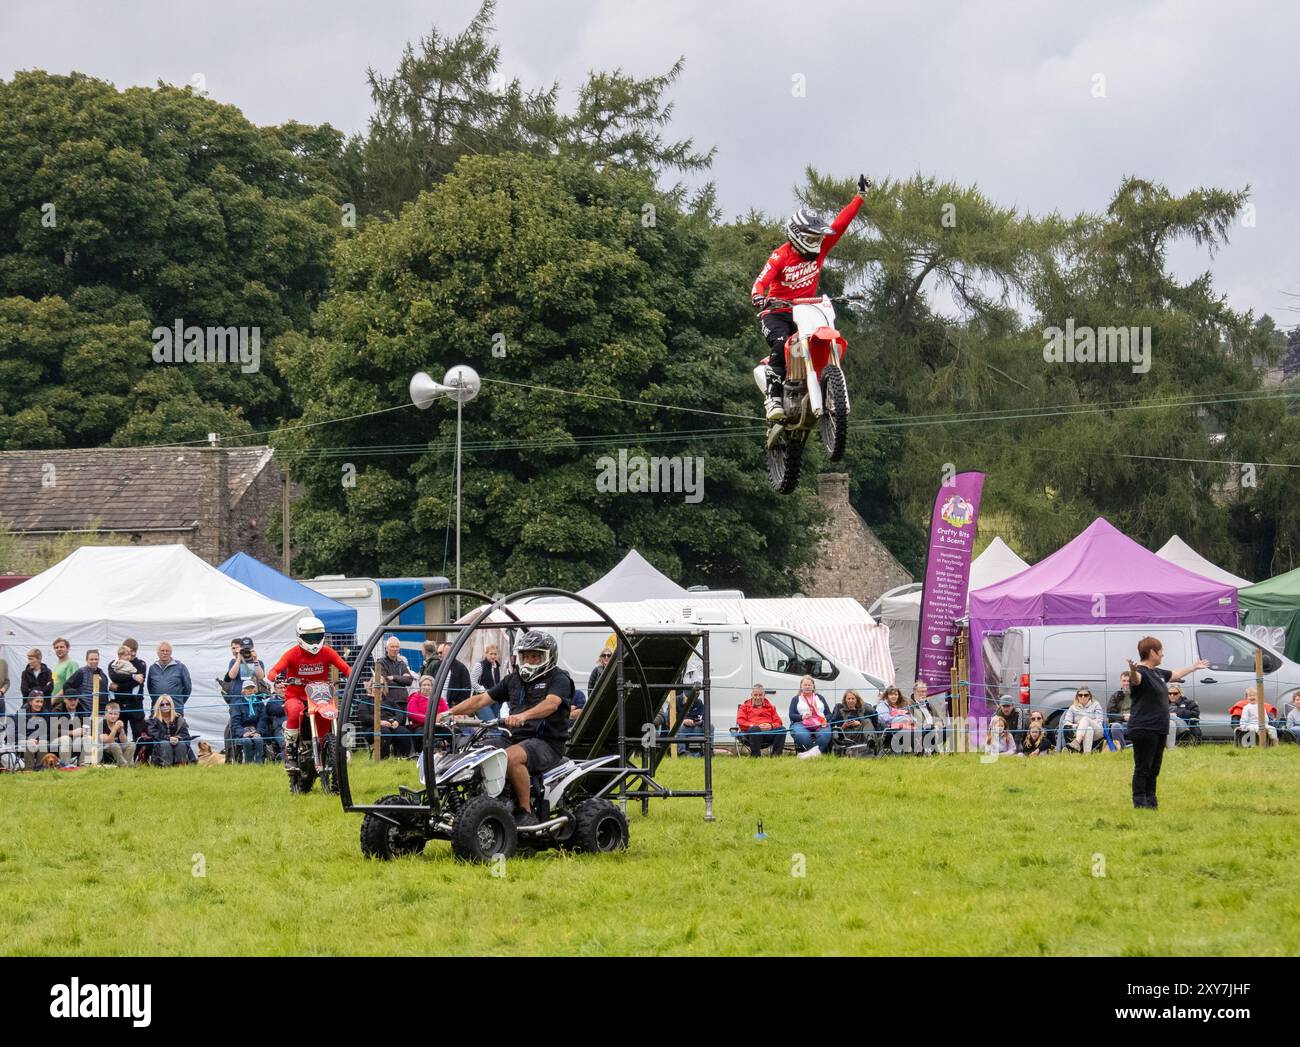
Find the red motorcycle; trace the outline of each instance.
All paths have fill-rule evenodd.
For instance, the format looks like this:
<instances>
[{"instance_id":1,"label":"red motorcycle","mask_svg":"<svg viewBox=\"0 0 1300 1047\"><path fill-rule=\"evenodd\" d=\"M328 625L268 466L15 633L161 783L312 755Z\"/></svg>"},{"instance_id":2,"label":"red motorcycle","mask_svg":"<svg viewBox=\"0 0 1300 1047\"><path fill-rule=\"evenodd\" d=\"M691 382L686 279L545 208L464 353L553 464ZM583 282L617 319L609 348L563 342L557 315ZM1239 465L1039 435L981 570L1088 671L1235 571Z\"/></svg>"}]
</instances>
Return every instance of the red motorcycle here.
<instances>
[{"instance_id":1,"label":"red motorcycle","mask_svg":"<svg viewBox=\"0 0 1300 1047\"><path fill-rule=\"evenodd\" d=\"M797 485L805 442L812 431L817 428L825 453L831 461L840 461L845 451L850 404L842 364L848 343L835 326L835 308L830 295L785 301L769 298L768 305L791 306L796 332L785 342L786 374L783 390L784 419L770 424L766 438L769 483L778 493L790 494ZM765 370L767 357L752 372L761 391L766 392ZM861 301L863 296L845 296L836 300L847 302Z\"/></svg>"}]
</instances>

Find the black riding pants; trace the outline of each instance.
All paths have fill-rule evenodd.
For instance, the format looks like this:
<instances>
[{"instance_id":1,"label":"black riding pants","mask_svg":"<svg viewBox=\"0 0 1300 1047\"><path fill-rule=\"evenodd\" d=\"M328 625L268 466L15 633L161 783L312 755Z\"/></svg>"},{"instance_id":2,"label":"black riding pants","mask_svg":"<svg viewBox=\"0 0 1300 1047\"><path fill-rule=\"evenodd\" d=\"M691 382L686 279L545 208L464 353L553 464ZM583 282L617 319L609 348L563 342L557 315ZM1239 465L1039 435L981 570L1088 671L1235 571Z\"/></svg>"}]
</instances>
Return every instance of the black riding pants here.
<instances>
[{"instance_id":1,"label":"black riding pants","mask_svg":"<svg viewBox=\"0 0 1300 1047\"><path fill-rule=\"evenodd\" d=\"M760 319L763 335L770 347L769 365L781 380L785 381L786 365L784 347L787 340L796 330L791 313L770 313Z\"/></svg>"}]
</instances>

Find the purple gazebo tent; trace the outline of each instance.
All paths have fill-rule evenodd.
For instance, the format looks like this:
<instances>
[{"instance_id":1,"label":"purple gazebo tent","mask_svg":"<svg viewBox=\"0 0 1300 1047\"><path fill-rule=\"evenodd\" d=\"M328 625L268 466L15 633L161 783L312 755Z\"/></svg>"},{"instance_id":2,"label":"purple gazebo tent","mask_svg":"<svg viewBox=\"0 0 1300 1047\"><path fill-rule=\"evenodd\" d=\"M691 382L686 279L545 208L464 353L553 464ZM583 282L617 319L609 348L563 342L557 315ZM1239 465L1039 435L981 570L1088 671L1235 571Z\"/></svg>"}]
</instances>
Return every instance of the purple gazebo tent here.
<instances>
[{"instance_id":1,"label":"purple gazebo tent","mask_svg":"<svg viewBox=\"0 0 1300 1047\"><path fill-rule=\"evenodd\" d=\"M1084 531L1052 555L1032 567L1001 582L972 592L969 598L970 640L971 716L982 722L989 717L993 703L985 694L984 635L1013 626L1065 624L1213 624L1236 627L1238 619L1237 588L1190 572L1154 554L1099 517Z\"/></svg>"}]
</instances>

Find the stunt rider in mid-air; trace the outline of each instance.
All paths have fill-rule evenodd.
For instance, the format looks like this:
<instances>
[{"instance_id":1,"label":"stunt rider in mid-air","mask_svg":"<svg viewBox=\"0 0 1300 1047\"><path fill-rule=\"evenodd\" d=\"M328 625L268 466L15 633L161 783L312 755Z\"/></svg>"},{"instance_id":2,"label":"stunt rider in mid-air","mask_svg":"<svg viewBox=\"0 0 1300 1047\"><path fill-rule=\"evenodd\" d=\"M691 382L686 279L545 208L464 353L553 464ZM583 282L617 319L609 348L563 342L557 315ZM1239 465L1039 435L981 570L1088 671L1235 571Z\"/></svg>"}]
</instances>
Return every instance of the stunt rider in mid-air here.
<instances>
[{"instance_id":1,"label":"stunt rider in mid-air","mask_svg":"<svg viewBox=\"0 0 1300 1047\"><path fill-rule=\"evenodd\" d=\"M845 208L829 223L818 213L806 208L799 208L786 223L787 241L771 253L751 288L752 303L758 312L764 337L771 349L767 367L767 393L765 399L765 416L770 423L784 419L782 391L786 370L784 344L795 330L790 305L768 305L769 298L778 301L816 296L820 274L827 256L859 211L870 183L863 174L857 180L857 193Z\"/></svg>"},{"instance_id":2,"label":"stunt rider in mid-air","mask_svg":"<svg viewBox=\"0 0 1300 1047\"><path fill-rule=\"evenodd\" d=\"M324 643L325 627L317 617L304 617L297 622L298 644L285 652L266 674L267 681L273 683L281 672L285 673L288 681L285 690L284 765L292 783L298 770L297 759L298 743L303 715L307 705L306 685L317 683L330 684L330 667L336 668L344 678L350 675L351 668L335 650ZM330 721L317 715L314 724L317 738L324 738L332 730Z\"/></svg>"}]
</instances>

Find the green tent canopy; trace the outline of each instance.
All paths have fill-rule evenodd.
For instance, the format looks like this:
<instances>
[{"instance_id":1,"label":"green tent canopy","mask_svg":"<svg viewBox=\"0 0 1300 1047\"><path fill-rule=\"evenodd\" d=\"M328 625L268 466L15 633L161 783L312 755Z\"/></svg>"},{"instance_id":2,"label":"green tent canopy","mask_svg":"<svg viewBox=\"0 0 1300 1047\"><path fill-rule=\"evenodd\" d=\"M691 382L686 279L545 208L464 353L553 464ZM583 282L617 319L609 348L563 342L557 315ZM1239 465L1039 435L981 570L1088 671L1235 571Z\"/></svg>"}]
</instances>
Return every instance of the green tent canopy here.
<instances>
[{"instance_id":1,"label":"green tent canopy","mask_svg":"<svg viewBox=\"0 0 1300 1047\"><path fill-rule=\"evenodd\" d=\"M1293 661L1300 661L1300 568L1238 590L1238 596L1242 627L1261 641L1278 650Z\"/></svg>"}]
</instances>

